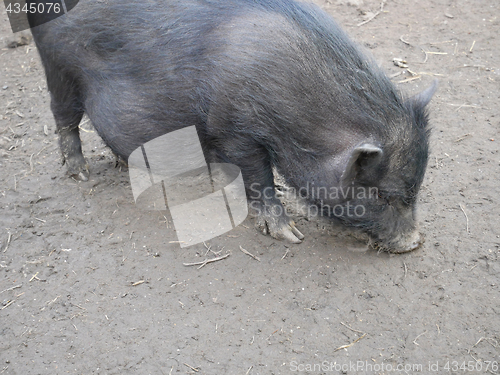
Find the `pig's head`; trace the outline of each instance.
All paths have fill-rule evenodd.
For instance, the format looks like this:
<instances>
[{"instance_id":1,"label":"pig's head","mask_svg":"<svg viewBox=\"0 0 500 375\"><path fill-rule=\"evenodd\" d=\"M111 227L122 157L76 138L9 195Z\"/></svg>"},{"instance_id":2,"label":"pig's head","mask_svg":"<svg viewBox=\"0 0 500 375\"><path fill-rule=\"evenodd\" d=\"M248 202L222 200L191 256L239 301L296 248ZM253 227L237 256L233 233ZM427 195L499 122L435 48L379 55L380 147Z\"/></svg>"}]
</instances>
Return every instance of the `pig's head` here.
<instances>
[{"instance_id":1,"label":"pig's head","mask_svg":"<svg viewBox=\"0 0 500 375\"><path fill-rule=\"evenodd\" d=\"M416 219L416 210L417 196L422 183L427 165L429 152L429 137L428 118L426 107L438 86L435 81L428 89L404 102L406 113L401 120L407 123L396 129L394 134L377 141L359 144L349 151L349 155L341 179L341 186L373 187L372 194L360 195L360 203L365 205L364 215L351 223L362 228L370 235L375 248L392 252L399 253L415 250L423 243L423 237L420 233Z\"/></svg>"},{"instance_id":2,"label":"pig's head","mask_svg":"<svg viewBox=\"0 0 500 375\"><path fill-rule=\"evenodd\" d=\"M397 125L385 133L375 133L370 137L346 149L334 166L340 191L335 200L327 199L315 199L330 216L334 216L350 226L357 227L369 234L373 246L378 249L396 253L408 252L418 248L423 242L423 237L419 232L416 220L416 208L417 196L425 174L429 151L429 133L426 107L436 89L436 82L431 87L416 96L404 101L401 121L405 122L402 126Z\"/></svg>"}]
</instances>

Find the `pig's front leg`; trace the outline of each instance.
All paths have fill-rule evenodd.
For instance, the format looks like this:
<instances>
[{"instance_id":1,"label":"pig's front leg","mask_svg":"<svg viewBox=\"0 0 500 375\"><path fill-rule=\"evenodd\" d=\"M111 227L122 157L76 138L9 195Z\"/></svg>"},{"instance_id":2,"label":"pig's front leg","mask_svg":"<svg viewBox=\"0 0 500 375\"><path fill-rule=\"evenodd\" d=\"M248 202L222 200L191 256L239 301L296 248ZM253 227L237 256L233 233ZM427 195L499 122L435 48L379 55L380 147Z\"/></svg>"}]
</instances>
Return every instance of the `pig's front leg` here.
<instances>
[{"instance_id":1,"label":"pig's front leg","mask_svg":"<svg viewBox=\"0 0 500 375\"><path fill-rule=\"evenodd\" d=\"M256 219L256 228L264 234L268 234L277 239L282 240L286 240L293 243L301 243L304 236L295 226L294 222L288 215L285 208L277 197L272 169L267 157L246 159L245 162L240 164L247 188L247 194L249 198L250 212Z\"/></svg>"},{"instance_id":2,"label":"pig's front leg","mask_svg":"<svg viewBox=\"0 0 500 375\"><path fill-rule=\"evenodd\" d=\"M293 243L300 243L305 236L296 228L293 220L287 216L286 211L281 202L276 198L273 199L252 200L250 204L253 214L256 215L256 228L264 234L269 234L274 238L281 240L286 240Z\"/></svg>"}]
</instances>

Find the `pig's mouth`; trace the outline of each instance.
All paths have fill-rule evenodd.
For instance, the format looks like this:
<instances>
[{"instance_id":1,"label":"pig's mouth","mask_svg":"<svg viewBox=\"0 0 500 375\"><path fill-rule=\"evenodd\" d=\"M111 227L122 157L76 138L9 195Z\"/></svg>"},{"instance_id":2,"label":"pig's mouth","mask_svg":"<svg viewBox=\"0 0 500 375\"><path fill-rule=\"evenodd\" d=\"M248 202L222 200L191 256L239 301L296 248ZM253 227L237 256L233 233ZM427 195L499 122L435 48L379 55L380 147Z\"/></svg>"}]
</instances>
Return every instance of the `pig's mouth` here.
<instances>
[{"instance_id":1,"label":"pig's mouth","mask_svg":"<svg viewBox=\"0 0 500 375\"><path fill-rule=\"evenodd\" d=\"M420 233L416 232L416 236L414 235L411 241L402 243L398 242L388 244L374 240L370 240L369 245L373 248L379 252L386 252L396 254L401 254L414 251L421 247L425 241L425 237Z\"/></svg>"}]
</instances>

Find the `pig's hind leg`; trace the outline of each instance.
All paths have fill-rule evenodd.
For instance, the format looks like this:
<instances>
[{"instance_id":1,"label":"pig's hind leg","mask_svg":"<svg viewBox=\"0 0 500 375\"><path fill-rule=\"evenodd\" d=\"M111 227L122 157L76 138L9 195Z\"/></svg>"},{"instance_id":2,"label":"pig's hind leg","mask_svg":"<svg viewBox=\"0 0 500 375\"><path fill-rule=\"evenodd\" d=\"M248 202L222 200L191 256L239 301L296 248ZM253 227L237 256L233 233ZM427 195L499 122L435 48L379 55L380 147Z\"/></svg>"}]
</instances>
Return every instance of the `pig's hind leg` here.
<instances>
[{"instance_id":1,"label":"pig's hind leg","mask_svg":"<svg viewBox=\"0 0 500 375\"><path fill-rule=\"evenodd\" d=\"M84 113L83 106L79 97L79 89L72 79L64 75L52 74L47 70L47 78L48 88L51 94L51 109L55 119L61 153L63 158L63 164L66 164L69 175L74 178L84 181L88 180L89 174L89 168L83 156L81 145L81 141L78 127Z\"/></svg>"}]
</instances>

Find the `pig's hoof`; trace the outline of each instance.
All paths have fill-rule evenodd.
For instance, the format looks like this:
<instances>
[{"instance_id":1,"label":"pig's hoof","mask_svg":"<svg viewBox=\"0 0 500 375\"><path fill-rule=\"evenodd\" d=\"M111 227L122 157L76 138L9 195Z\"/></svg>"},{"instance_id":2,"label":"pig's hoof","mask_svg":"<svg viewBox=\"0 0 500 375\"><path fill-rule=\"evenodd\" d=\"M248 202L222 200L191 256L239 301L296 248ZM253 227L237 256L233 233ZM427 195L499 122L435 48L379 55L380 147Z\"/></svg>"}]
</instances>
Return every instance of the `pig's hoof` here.
<instances>
[{"instance_id":1,"label":"pig's hoof","mask_svg":"<svg viewBox=\"0 0 500 375\"><path fill-rule=\"evenodd\" d=\"M89 174L87 173L81 172L77 174L73 174L70 176L76 180L83 181L88 181L89 177Z\"/></svg>"},{"instance_id":2,"label":"pig's hoof","mask_svg":"<svg viewBox=\"0 0 500 375\"><path fill-rule=\"evenodd\" d=\"M264 234L270 234L274 238L281 240L285 240L294 243L301 243L305 236L295 227L295 223L281 217L265 216L259 216L256 222L256 227Z\"/></svg>"},{"instance_id":3,"label":"pig's hoof","mask_svg":"<svg viewBox=\"0 0 500 375\"><path fill-rule=\"evenodd\" d=\"M83 181L88 181L90 173L89 170L89 166L82 157L81 160L76 161L67 158L62 162L67 165L68 173L70 177L76 180Z\"/></svg>"}]
</instances>

